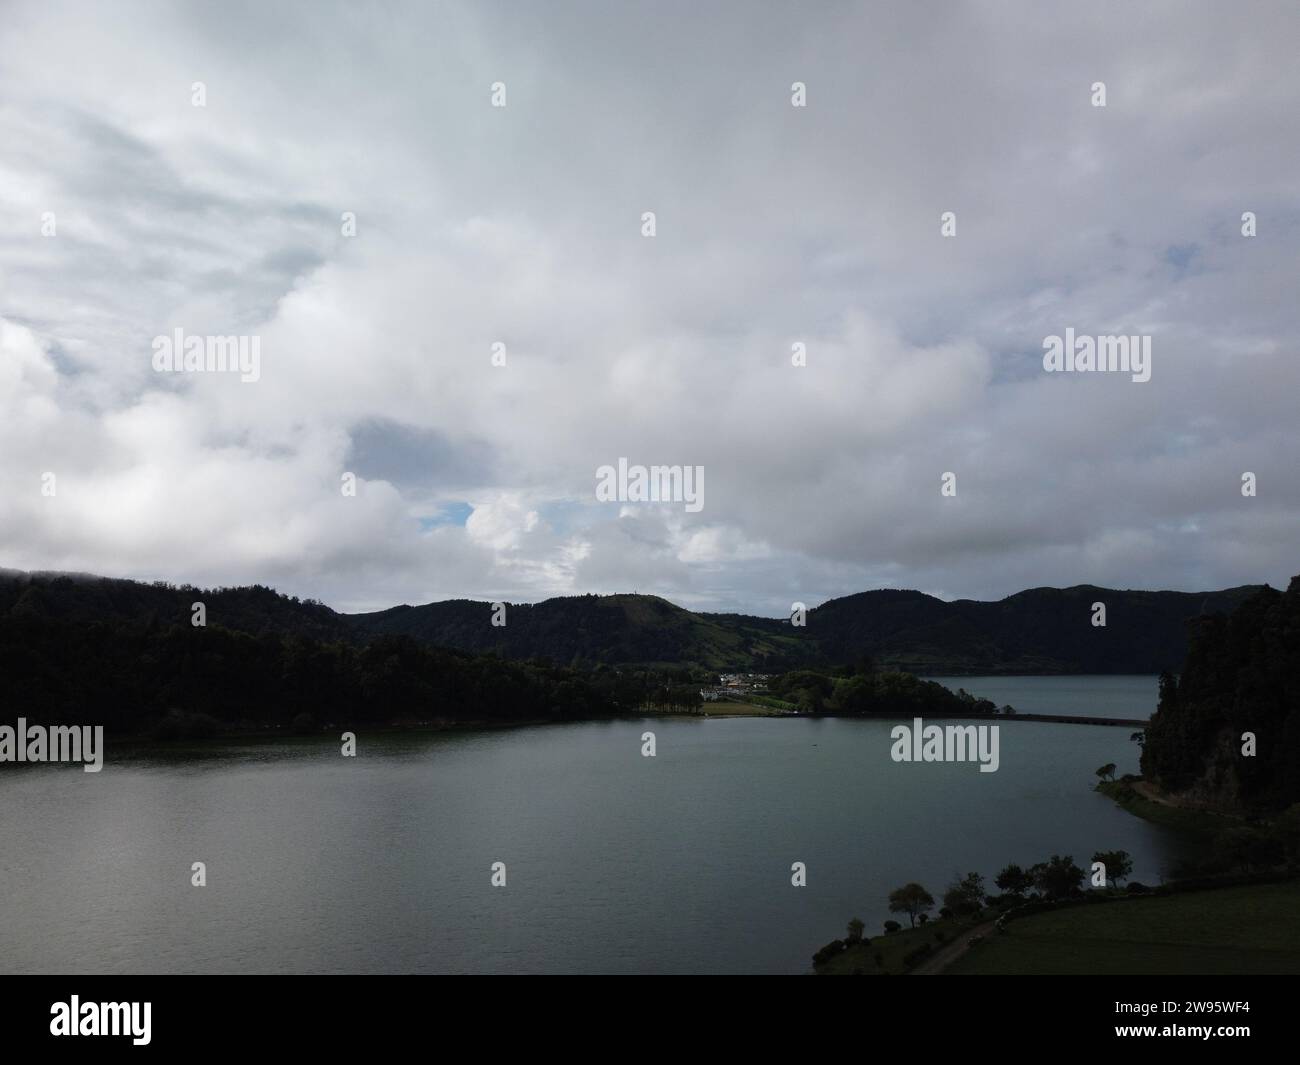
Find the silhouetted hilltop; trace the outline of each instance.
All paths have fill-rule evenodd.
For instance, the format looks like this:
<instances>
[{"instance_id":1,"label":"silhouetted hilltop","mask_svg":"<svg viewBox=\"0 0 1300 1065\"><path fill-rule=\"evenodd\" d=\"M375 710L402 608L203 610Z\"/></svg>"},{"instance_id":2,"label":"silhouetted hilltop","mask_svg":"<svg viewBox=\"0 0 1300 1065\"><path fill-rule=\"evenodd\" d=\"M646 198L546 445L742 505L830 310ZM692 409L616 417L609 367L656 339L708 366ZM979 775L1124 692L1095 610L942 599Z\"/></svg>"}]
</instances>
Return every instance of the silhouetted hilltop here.
<instances>
[{"instance_id":1,"label":"silhouetted hilltop","mask_svg":"<svg viewBox=\"0 0 1300 1065\"><path fill-rule=\"evenodd\" d=\"M492 604L461 600L412 607L404 606L376 613L350 616L350 622L364 633L403 633L434 644L481 652L492 651L508 658L546 657L559 663L576 665L613 664L691 665L720 670L745 667L771 672L814 660L817 651L802 632L776 619L693 613L656 596L624 594L552 598L537 604L507 605L504 627L492 626Z\"/></svg>"},{"instance_id":2,"label":"silhouetted hilltop","mask_svg":"<svg viewBox=\"0 0 1300 1065\"><path fill-rule=\"evenodd\" d=\"M633 665L775 672L797 667L843 665L869 657L882 667L925 673L1150 673L1179 668L1187 653L1187 622L1198 616L1231 611L1260 589L1256 586L1195 593L1114 590L1088 586L1031 589L995 602L941 600L915 591L879 590L834 599L808 612L805 628L783 619L692 612L651 595L574 596L506 607L506 625L494 627L492 603L455 600L354 615L341 614L320 603L283 596L263 586L211 590L92 577L0 572L0 617L163 626L189 621L191 602L204 601L209 624L256 636L277 635L359 644L381 635L410 637L425 644L517 660L544 659L563 666ZM1106 604L1106 627L1092 625L1092 603Z\"/></svg>"},{"instance_id":3,"label":"silhouetted hilltop","mask_svg":"<svg viewBox=\"0 0 1300 1065\"><path fill-rule=\"evenodd\" d=\"M1082 585L1063 589L1036 587L995 602L964 600L947 602L913 591L872 591L832 600L809 613L808 628L826 662L841 663L867 652L882 664L923 673L1149 673L1178 668L1187 652L1187 622L1198 615L1231 611L1260 587L1248 586L1213 592L1130 591ZM1106 605L1106 626L1092 625L1093 603Z\"/></svg>"}]
</instances>

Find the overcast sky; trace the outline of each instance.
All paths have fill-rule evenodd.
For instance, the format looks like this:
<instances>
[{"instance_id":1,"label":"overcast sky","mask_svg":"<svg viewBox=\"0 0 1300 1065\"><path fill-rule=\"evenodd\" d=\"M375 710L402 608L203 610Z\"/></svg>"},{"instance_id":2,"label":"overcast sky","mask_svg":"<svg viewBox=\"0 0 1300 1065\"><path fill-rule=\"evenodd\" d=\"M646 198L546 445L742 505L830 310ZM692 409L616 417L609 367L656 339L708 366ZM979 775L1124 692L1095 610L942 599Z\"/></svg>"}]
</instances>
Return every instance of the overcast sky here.
<instances>
[{"instance_id":1,"label":"overcast sky","mask_svg":"<svg viewBox=\"0 0 1300 1065\"><path fill-rule=\"evenodd\" d=\"M651 591L690 608L766 613L874 587L916 588L946 597L996 598L1031 586L1084 584L1195 590L1286 579L1300 570L1300 271L1300 7L1292 3L947 3L75 4L3 1L0 28L0 565L212 584L261 582L350 611L454 597L521 601L577 592ZM1044 372L1043 338L1065 332L1151 336L1152 377ZM704 507L596 501L596 469L619 461L705 467ZM152 341L180 327L186 334L260 337L261 378L154 372ZM793 82L805 82L807 107L792 107ZM1257 474L1258 495L1242 496L1243 472ZM956 213L956 236L940 235L944 211ZM1257 236L1242 236L1244 211L1256 213ZM943 473L956 473L956 496L940 494Z\"/></svg>"}]
</instances>

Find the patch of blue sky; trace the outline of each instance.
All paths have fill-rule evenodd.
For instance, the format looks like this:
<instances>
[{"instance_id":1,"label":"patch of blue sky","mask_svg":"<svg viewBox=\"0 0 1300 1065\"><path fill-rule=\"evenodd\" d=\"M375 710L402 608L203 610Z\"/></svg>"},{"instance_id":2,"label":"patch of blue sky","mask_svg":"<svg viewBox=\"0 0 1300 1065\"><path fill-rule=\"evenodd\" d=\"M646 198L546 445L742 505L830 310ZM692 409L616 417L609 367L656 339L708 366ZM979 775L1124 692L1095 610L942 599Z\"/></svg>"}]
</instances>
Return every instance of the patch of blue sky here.
<instances>
[{"instance_id":1,"label":"patch of blue sky","mask_svg":"<svg viewBox=\"0 0 1300 1065\"><path fill-rule=\"evenodd\" d=\"M419 518L421 531L429 531L435 528L452 525L464 526L473 510L472 506L468 502L458 501L442 505L436 514Z\"/></svg>"}]
</instances>

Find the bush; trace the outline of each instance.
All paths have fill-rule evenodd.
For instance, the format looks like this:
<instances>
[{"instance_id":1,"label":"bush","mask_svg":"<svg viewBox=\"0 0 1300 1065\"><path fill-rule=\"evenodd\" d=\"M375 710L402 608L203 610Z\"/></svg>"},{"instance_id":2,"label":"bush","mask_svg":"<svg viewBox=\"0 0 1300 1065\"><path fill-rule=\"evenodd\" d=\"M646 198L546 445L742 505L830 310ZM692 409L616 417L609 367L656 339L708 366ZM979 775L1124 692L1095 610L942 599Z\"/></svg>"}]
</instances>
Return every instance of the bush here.
<instances>
[{"instance_id":1,"label":"bush","mask_svg":"<svg viewBox=\"0 0 1300 1065\"><path fill-rule=\"evenodd\" d=\"M1126 889L1129 894L1142 894L1149 893L1151 889L1141 882L1133 881L1128 884Z\"/></svg>"},{"instance_id":2,"label":"bush","mask_svg":"<svg viewBox=\"0 0 1300 1065\"><path fill-rule=\"evenodd\" d=\"M884 921L884 929L887 934L891 934L900 930L901 926L898 922L891 920Z\"/></svg>"},{"instance_id":3,"label":"bush","mask_svg":"<svg viewBox=\"0 0 1300 1065\"><path fill-rule=\"evenodd\" d=\"M813 963L815 967L823 965L845 951L846 945L843 940L836 939L819 950L813 957Z\"/></svg>"}]
</instances>

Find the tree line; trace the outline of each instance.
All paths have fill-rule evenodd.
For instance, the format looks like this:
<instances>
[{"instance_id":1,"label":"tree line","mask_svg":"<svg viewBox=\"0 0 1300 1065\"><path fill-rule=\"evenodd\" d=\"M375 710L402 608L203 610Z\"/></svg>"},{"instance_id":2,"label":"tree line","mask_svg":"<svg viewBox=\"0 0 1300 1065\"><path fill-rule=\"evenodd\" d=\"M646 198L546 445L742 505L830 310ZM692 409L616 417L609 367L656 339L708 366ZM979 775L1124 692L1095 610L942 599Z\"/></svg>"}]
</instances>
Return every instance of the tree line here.
<instances>
[{"instance_id":1,"label":"tree line","mask_svg":"<svg viewBox=\"0 0 1300 1065\"><path fill-rule=\"evenodd\" d=\"M688 670L599 668L583 672L537 660L520 662L429 646L406 636L379 636L363 644L272 633L256 636L215 625L197 628L187 624L77 622L30 615L0 616L0 688L5 716L25 716L31 724L103 724L111 733L197 735L226 728L295 727L431 722L498 722L578 720L635 712L646 705L690 707L699 703L698 686Z\"/></svg>"}]
</instances>

